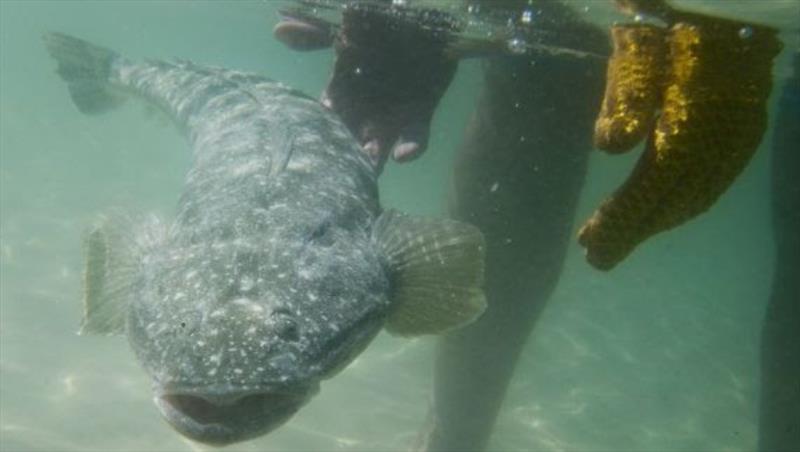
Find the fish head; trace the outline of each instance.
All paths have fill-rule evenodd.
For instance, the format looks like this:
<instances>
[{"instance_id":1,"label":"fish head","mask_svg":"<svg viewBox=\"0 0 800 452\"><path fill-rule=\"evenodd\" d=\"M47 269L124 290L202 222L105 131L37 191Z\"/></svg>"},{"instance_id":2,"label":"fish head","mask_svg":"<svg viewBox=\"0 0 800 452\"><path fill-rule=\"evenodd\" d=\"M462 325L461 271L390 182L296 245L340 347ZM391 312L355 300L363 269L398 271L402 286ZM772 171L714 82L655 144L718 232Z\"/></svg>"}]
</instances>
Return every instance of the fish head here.
<instances>
[{"instance_id":1,"label":"fish head","mask_svg":"<svg viewBox=\"0 0 800 452\"><path fill-rule=\"evenodd\" d=\"M260 436L283 424L319 390L320 381L344 367L365 347L383 325L388 305L388 283L378 259L370 250L368 240L328 224L305 227L289 223L286 227L251 242L239 240L220 241L201 245L164 247L144 265L142 290L129 311L127 330L131 346L153 381L155 401L165 419L183 435L205 443L223 445Z\"/></svg>"}]
</instances>

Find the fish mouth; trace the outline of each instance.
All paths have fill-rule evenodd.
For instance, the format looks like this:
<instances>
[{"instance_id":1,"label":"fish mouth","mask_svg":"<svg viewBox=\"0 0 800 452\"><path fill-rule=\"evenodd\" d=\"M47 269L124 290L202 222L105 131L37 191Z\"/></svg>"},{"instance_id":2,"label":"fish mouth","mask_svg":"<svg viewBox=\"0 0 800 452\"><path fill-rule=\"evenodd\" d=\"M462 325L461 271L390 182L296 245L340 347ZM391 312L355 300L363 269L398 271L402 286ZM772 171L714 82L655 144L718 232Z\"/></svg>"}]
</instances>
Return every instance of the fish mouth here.
<instances>
[{"instance_id":1,"label":"fish mouth","mask_svg":"<svg viewBox=\"0 0 800 452\"><path fill-rule=\"evenodd\" d=\"M155 396L154 400L162 415L173 428L186 437L210 445L221 446L254 438L270 432L284 423L317 392L318 386L303 386L289 389L257 391L229 391L225 392L205 391L186 391L164 392Z\"/></svg>"}]
</instances>

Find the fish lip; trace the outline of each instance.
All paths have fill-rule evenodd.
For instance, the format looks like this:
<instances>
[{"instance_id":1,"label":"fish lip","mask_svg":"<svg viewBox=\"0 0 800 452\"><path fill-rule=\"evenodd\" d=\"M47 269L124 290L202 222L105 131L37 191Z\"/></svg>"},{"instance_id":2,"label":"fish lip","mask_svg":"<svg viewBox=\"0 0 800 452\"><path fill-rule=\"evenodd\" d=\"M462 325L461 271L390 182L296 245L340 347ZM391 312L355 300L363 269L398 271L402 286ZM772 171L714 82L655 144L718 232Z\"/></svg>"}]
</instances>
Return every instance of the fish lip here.
<instances>
[{"instance_id":1,"label":"fish lip","mask_svg":"<svg viewBox=\"0 0 800 452\"><path fill-rule=\"evenodd\" d=\"M154 402L163 417L176 431L193 440L216 446L221 446L257 437L267 433L282 425L319 390L319 383L277 387L272 385L244 390L235 390L228 386L194 387L174 387L155 391Z\"/></svg>"}]
</instances>

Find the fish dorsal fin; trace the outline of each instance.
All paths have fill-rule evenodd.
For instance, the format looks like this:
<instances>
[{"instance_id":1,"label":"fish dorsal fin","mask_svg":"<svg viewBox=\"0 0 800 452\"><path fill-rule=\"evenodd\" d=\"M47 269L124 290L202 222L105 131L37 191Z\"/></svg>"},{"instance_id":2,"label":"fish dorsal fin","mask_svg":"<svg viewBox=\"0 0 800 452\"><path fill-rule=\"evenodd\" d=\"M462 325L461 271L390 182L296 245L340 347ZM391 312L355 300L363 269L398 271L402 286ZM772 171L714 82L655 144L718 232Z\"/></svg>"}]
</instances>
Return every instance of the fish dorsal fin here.
<instances>
[{"instance_id":1,"label":"fish dorsal fin","mask_svg":"<svg viewBox=\"0 0 800 452\"><path fill-rule=\"evenodd\" d=\"M131 217L120 211L100 216L85 232L83 242L85 260L84 275L84 292L83 297L84 311L79 334L124 334L125 315L131 296L141 251L141 243L137 242Z\"/></svg>"},{"instance_id":2,"label":"fish dorsal fin","mask_svg":"<svg viewBox=\"0 0 800 452\"><path fill-rule=\"evenodd\" d=\"M373 237L386 259L392 279L392 300L395 307L386 324L386 328L390 333L405 336L427 334L438 334L471 323L486 309L486 302L482 287L484 275L484 240L480 231L474 226L453 220L413 217L388 209L376 222Z\"/></svg>"}]
</instances>

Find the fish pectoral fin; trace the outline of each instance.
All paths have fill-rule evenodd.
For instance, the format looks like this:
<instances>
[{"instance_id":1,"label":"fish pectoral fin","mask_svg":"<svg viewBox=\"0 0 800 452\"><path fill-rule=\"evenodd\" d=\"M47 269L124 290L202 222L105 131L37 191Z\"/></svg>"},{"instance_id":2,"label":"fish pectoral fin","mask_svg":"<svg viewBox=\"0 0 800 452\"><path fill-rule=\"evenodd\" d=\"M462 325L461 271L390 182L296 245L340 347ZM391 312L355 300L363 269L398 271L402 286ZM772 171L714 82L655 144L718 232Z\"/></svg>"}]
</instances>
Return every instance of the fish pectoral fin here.
<instances>
[{"instance_id":1,"label":"fish pectoral fin","mask_svg":"<svg viewBox=\"0 0 800 452\"><path fill-rule=\"evenodd\" d=\"M125 315L131 295L137 261L140 253L133 235L132 221L128 215L116 212L111 214L101 215L84 234L83 243L85 262L83 277L83 298L84 312L79 334L102 334L107 335L124 333Z\"/></svg>"},{"instance_id":2,"label":"fish pectoral fin","mask_svg":"<svg viewBox=\"0 0 800 452\"><path fill-rule=\"evenodd\" d=\"M387 331L393 334L406 336L428 334L437 334L471 323L486 309L486 302L482 287L484 278L484 241L482 233L475 226L452 220L414 217L389 209L377 220L373 236L388 262L392 280L392 300L395 307L386 324Z\"/></svg>"}]
</instances>

